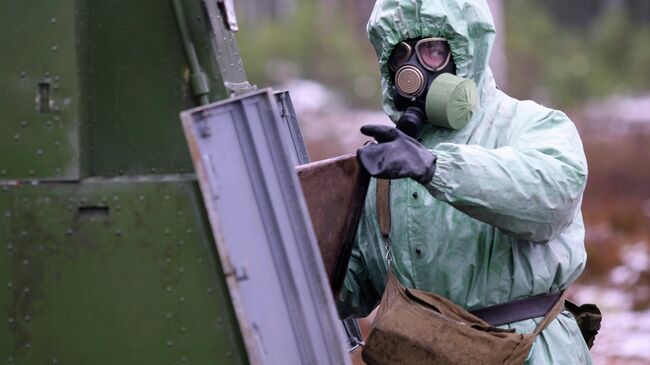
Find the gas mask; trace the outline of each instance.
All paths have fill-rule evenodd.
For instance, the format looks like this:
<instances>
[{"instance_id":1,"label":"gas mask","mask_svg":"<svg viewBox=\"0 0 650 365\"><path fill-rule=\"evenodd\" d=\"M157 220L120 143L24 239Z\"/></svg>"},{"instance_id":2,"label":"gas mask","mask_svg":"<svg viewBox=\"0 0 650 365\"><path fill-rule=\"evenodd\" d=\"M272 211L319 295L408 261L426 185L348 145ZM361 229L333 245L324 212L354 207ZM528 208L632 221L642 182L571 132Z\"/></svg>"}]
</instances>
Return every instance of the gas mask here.
<instances>
[{"instance_id":1,"label":"gas mask","mask_svg":"<svg viewBox=\"0 0 650 365\"><path fill-rule=\"evenodd\" d=\"M394 49L388 61L390 75L394 85L393 94L395 105L397 109L404 112L397 124L397 128L411 137L417 138L427 120L435 126L453 129L463 128L471 119L477 100L476 86L473 81L456 76L456 68L451 56L449 45L445 38L424 38L408 40L399 43Z\"/></svg>"}]
</instances>

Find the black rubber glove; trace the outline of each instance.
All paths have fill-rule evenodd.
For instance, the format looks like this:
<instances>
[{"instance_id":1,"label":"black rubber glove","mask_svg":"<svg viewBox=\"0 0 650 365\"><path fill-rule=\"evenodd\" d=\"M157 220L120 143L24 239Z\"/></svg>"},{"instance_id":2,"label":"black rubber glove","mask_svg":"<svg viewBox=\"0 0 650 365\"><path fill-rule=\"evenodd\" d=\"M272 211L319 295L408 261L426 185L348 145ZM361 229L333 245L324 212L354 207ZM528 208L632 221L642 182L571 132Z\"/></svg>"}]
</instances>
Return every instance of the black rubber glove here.
<instances>
[{"instance_id":1,"label":"black rubber glove","mask_svg":"<svg viewBox=\"0 0 650 365\"><path fill-rule=\"evenodd\" d=\"M368 171L371 176L387 179L396 179L409 177L424 185L432 180L435 170L436 157L419 142L393 127L384 125L366 125L361 128L361 133L375 138L378 143L365 146L357 150L357 157L363 167Z\"/></svg>"}]
</instances>

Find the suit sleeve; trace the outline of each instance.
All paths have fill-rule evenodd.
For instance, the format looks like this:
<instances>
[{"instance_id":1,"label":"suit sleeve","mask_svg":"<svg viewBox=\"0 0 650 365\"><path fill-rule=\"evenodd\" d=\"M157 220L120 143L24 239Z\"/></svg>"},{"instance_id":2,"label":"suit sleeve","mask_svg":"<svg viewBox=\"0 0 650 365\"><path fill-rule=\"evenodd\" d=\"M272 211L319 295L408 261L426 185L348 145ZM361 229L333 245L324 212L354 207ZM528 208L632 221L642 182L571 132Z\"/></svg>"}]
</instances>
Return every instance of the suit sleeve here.
<instances>
[{"instance_id":1,"label":"suit sleeve","mask_svg":"<svg viewBox=\"0 0 650 365\"><path fill-rule=\"evenodd\" d=\"M449 143L441 143L432 150L437 157L437 169L431 182L427 184L427 189L437 198L450 204L472 217L492 225L528 241L543 242L550 240L568 226L579 208L587 177L587 166L581 141L575 126L566 115L558 111L547 109L547 113L522 121L521 126L515 129L509 145L498 148L490 149L474 145L464 145Z\"/></svg>"}]
</instances>

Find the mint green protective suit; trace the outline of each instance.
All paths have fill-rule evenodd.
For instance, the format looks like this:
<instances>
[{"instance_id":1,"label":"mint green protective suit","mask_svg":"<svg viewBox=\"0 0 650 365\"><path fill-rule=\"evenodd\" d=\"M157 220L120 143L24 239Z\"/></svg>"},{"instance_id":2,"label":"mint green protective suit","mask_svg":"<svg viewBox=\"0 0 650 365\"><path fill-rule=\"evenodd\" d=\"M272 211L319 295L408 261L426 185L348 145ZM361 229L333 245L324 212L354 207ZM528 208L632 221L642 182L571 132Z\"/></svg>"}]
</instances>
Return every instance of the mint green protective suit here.
<instances>
[{"instance_id":1,"label":"mint green protective suit","mask_svg":"<svg viewBox=\"0 0 650 365\"><path fill-rule=\"evenodd\" d=\"M580 207L587 176L587 166L580 138L574 125L564 113L546 108L530 101L518 101L499 91L487 64L495 30L489 9L484 0L378 0L367 26L370 40L378 54L382 78L384 109L394 122L401 116L393 104L387 61L394 46L404 39L423 37L444 37L448 39L459 76L471 79L477 84L480 100L472 120L465 128L456 131L429 126L421 133L422 143L437 156L437 169L432 181L424 186L410 179L393 180L391 192L393 271L403 285L439 294L470 310L565 289L579 276L585 266L584 229ZM376 218L374 180L370 187L346 279L338 305L342 315L367 316L381 299L387 274L386 251ZM565 310L537 339L526 364L591 364L591 357L573 317ZM540 318L518 322L504 326L522 332L532 332Z\"/></svg>"}]
</instances>

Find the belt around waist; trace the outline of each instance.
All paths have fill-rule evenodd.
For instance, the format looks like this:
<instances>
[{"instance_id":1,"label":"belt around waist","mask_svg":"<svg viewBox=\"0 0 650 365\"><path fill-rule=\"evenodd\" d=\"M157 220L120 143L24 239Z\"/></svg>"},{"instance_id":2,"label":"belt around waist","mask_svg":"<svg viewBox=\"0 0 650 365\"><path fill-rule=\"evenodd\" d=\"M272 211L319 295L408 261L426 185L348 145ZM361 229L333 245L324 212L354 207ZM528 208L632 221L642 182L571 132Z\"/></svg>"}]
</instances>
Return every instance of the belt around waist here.
<instances>
[{"instance_id":1,"label":"belt around waist","mask_svg":"<svg viewBox=\"0 0 650 365\"><path fill-rule=\"evenodd\" d=\"M500 304L482 308L475 310L469 312L493 326L497 326L529 319L545 316L561 296L562 292L548 294L535 296Z\"/></svg>"}]
</instances>

